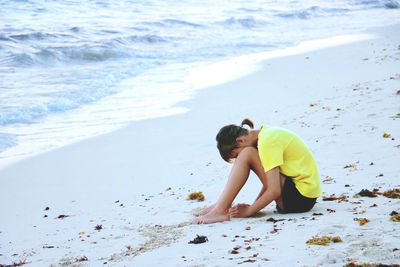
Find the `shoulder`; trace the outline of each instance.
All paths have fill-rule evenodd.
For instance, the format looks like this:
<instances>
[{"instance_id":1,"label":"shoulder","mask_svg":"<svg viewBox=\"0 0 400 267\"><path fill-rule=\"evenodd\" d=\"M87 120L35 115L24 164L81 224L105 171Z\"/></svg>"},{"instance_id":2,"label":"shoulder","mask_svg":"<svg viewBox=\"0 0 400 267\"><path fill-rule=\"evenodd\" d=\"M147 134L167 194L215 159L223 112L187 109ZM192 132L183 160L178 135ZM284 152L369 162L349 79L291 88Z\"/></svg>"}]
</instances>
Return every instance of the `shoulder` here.
<instances>
[{"instance_id":1,"label":"shoulder","mask_svg":"<svg viewBox=\"0 0 400 267\"><path fill-rule=\"evenodd\" d=\"M268 139L268 140L272 141L280 138L284 138L294 136L295 134L286 129L280 127L272 126L263 126L259 134L259 140L264 141Z\"/></svg>"}]
</instances>

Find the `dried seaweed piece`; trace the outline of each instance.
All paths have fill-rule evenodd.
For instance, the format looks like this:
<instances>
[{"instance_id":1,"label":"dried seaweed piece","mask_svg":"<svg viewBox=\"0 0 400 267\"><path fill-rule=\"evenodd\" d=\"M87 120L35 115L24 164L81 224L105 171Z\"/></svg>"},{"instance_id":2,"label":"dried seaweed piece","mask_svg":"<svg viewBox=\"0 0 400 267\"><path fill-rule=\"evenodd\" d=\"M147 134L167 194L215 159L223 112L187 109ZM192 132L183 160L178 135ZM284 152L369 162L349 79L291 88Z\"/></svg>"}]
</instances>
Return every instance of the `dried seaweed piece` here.
<instances>
[{"instance_id":1,"label":"dried seaweed piece","mask_svg":"<svg viewBox=\"0 0 400 267\"><path fill-rule=\"evenodd\" d=\"M386 191L382 194L386 197L390 198L399 199L400 197L400 190L399 188L395 188L397 189L389 190Z\"/></svg>"},{"instance_id":2,"label":"dried seaweed piece","mask_svg":"<svg viewBox=\"0 0 400 267\"><path fill-rule=\"evenodd\" d=\"M322 213L314 213L311 215L316 216L322 216L324 214Z\"/></svg>"},{"instance_id":3,"label":"dried seaweed piece","mask_svg":"<svg viewBox=\"0 0 400 267\"><path fill-rule=\"evenodd\" d=\"M355 218L352 220L357 221L358 221L360 225L360 226L364 225L369 222L371 221L366 218Z\"/></svg>"},{"instance_id":4,"label":"dried seaweed piece","mask_svg":"<svg viewBox=\"0 0 400 267\"><path fill-rule=\"evenodd\" d=\"M394 222L400 222L400 214L396 214L392 216L391 216L390 220Z\"/></svg>"},{"instance_id":5,"label":"dried seaweed piece","mask_svg":"<svg viewBox=\"0 0 400 267\"><path fill-rule=\"evenodd\" d=\"M373 192L372 192L367 189L362 189L357 195L364 197L377 197L377 195Z\"/></svg>"},{"instance_id":6,"label":"dried seaweed piece","mask_svg":"<svg viewBox=\"0 0 400 267\"><path fill-rule=\"evenodd\" d=\"M343 167L345 168L356 168L356 164L354 163L350 164L347 165Z\"/></svg>"},{"instance_id":7,"label":"dried seaweed piece","mask_svg":"<svg viewBox=\"0 0 400 267\"><path fill-rule=\"evenodd\" d=\"M395 211L392 211L390 214L390 216L398 215L399 213Z\"/></svg>"},{"instance_id":8,"label":"dried seaweed piece","mask_svg":"<svg viewBox=\"0 0 400 267\"><path fill-rule=\"evenodd\" d=\"M102 225L100 224L101 225L97 225L94 227L96 228L94 229L99 231L103 229Z\"/></svg>"},{"instance_id":9,"label":"dried seaweed piece","mask_svg":"<svg viewBox=\"0 0 400 267\"><path fill-rule=\"evenodd\" d=\"M63 219L70 216L68 215L60 215L56 218L59 219Z\"/></svg>"},{"instance_id":10,"label":"dried seaweed piece","mask_svg":"<svg viewBox=\"0 0 400 267\"><path fill-rule=\"evenodd\" d=\"M385 133L383 134L383 138L390 138L391 136L391 134Z\"/></svg>"},{"instance_id":11,"label":"dried seaweed piece","mask_svg":"<svg viewBox=\"0 0 400 267\"><path fill-rule=\"evenodd\" d=\"M77 258L76 261L78 262L88 261L88 258L85 256L84 256L80 258Z\"/></svg>"},{"instance_id":12,"label":"dried seaweed piece","mask_svg":"<svg viewBox=\"0 0 400 267\"><path fill-rule=\"evenodd\" d=\"M257 261L253 259L248 259L242 262L237 263L239 264L248 263L253 263Z\"/></svg>"},{"instance_id":13,"label":"dried seaweed piece","mask_svg":"<svg viewBox=\"0 0 400 267\"><path fill-rule=\"evenodd\" d=\"M187 200L193 200L204 201L205 199L205 198L202 192L194 192L190 194L189 194L187 198Z\"/></svg>"},{"instance_id":14,"label":"dried seaweed piece","mask_svg":"<svg viewBox=\"0 0 400 267\"><path fill-rule=\"evenodd\" d=\"M334 194L330 195L332 196L327 197L323 197L323 201L329 201L340 200L344 201L342 200L347 200L347 196L345 195L337 196Z\"/></svg>"},{"instance_id":15,"label":"dried seaweed piece","mask_svg":"<svg viewBox=\"0 0 400 267\"><path fill-rule=\"evenodd\" d=\"M284 221L286 219L275 219L271 217L270 218L266 220L266 221L275 223L280 221Z\"/></svg>"},{"instance_id":16,"label":"dried seaweed piece","mask_svg":"<svg viewBox=\"0 0 400 267\"><path fill-rule=\"evenodd\" d=\"M201 236L197 235L197 237L193 239L194 240L187 242L190 244L197 244L204 243L208 241L208 238L205 236Z\"/></svg>"},{"instance_id":17,"label":"dried seaweed piece","mask_svg":"<svg viewBox=\"0 0 400 267\"><path fill-rule=\"evenodd\" d=\"M346 267L400 267L400 265L398 264L389 264L391 265L383 264L372 264L368 263L358 264L351 262L353 263L350 263L343 266Z\"/></svg>"},{"instance_id":18,"label":"dried seaweed piece","mask_svg":"<svg viewBox=\"0 0 400 267\"><path fill-rule=\"evenodd\" d=\"M335 210L327 208L329 209L326 210L330 213L335 213L337 211Z\"/></svg>"},{"instance_id":19,"label":"dried seaweed piece","mask_svg":"<svg viewBox=\"0 0 400 267\"><path fill-rule=\"evenodd\" d=\"M342 242L342 240L339 236L333 237L327 236L317 237L319 236L315 236L311 239L307 241L306 240L306 244L313 245L320 245L327 246L331 243L329 242L339 243L337 242Z\"/></svg>"}]
</instances>

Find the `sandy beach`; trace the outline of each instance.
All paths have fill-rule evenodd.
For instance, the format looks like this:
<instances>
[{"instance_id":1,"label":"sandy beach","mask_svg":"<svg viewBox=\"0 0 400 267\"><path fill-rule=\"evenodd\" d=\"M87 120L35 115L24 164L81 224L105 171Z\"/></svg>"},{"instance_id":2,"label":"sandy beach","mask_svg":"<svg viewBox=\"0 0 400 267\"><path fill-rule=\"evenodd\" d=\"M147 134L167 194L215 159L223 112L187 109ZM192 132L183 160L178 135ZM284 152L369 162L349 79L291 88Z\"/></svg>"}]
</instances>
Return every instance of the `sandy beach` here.
<instances>
[{"instance_id":1,"label":"sandy beach","mask_svg":"<svg viewBox=\"0 0 400 267\"><path fill-rule=\"evenodd\" d=\"M238 264L260 266L341 266L348 264L400 264L400 218L395 214L400 213L400 195L383 193L400 187L400 25L366 31L372 38L292 55L273 58L257 63L257 71L226 83L199 90L191 100L177 105L190 110L182 114L132 123L129 127L23 160L0 170L0 266L25 263L29 266L230 266ZM283 127L295 132L308 144L317 161L323 185L323 195L311 211L303 214L277 214L273 203L252 217L208 225L189 225L194 212L216 201L226 182L231 166L221 159L216 148L215 135L222 126L233 123L239 124L246 117L252 118L257 128L264 124ZM234 203L253 203L262 184L252 173L250 177ZM325 245L309 244L312 237L340 237L341 242L328 241ZM204 201L187 200L188 194L201 191L205 197ZM197 235L206 236L208 241L200 244L189 244Z\"/></svg>"}]
</instances>

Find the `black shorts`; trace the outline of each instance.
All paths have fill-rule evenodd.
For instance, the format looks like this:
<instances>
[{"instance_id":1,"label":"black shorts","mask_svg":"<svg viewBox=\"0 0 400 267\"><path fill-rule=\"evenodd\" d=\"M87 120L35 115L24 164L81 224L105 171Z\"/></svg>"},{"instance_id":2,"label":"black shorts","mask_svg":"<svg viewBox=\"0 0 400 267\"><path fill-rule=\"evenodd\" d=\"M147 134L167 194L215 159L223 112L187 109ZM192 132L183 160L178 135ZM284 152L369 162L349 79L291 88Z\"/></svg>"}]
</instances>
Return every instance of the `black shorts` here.
<instances>
[{"instance_id":1,"label":"black shorts","mask_svg":"<svg viewBox=\"0 0 400 267\"><path fill-rule=\"evenodd\" d=\"M292 178L286 177L282 190L281 194L283 205L283 210L277 206L278 213L297 213L306 212L312 209L316 202L316 198L309 198L302 195L297 189L294 183Z\"/></svg>"}]
</instances>

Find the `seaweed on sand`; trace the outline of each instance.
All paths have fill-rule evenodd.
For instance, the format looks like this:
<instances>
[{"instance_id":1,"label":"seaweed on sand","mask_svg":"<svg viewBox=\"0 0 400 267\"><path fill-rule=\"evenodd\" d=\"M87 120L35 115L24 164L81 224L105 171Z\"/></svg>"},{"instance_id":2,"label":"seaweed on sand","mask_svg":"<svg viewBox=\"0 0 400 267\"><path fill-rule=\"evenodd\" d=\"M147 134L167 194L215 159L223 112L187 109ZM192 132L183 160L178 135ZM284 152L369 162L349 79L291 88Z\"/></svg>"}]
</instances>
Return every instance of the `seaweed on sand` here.
<instances>
[{"instance_id":1,"label":"seaweed on sand","mask_svg":"<svg viewBox=\"0 0 400 267\"><path fill-rule=\"evenodd\" d=\"M327 246L331 243L329 242L339 243L337 242L342 242L342 239L338 236L334 237L328 236L323 236L321 237L315 236L311 239L307 241L306 240L306 244L313 245L320 245Z\"/></svg>"},{"instance_id":2,"label":"seaweed on sand","mask_svg":"<svg viewBox=\"0 0 400 267\"><path fill-rule=\"evenodd\" d=\"M195 192L190 194L189 194L187 198L187 200L193 200L204 201L205 199L205 197L202 192Z\"/></svg>"},{"instance_id":3,"label":"seaweed on sand","mask_svg":"<svg viewBox=\"0 0 400 267\"><path fill-rule=\"evenodd\" d=\"M395 188L397 189L388 190L381 194L384 196L389 198L400 199L400 190L399 188Z\"/></svg>"},{"instance_id":4,"label":"seaweed on sand","mask_svg":"<svg viewBox=\"0 0 400 267\"><path fill-rule=\"evenodd\" d=\"M208 238L205 236L203 236L197 235L197 237L193 239L194 240L187 242L190 244L197 244L204 243L208 241Z\"/></svg>"}]
</instances>

